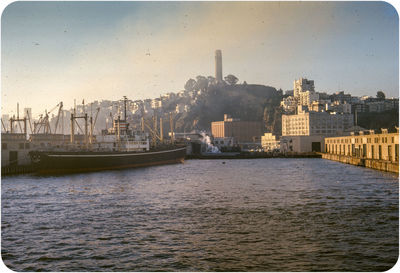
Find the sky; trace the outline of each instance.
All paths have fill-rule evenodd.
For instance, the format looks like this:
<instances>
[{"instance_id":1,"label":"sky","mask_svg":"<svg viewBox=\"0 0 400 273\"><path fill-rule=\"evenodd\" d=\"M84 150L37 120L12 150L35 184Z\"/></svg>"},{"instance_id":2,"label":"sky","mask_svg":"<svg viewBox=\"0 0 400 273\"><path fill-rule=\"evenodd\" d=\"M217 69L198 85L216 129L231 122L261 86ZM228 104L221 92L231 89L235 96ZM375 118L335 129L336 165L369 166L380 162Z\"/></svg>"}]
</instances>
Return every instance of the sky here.
<instances>
[{"instance_id":1,"label":"sky","mask_svg":"<svg viewBox=\"0 0 400 273\"><path fill-rule=\"evenodd\" d=\"M216 48L222 50L223 75L233 74L242 82L267 85L286 90L293 89L293 81L301 77L315 80L315 91L333 93L340 90L359 96L364 95L375 96L378 90L383 90L387 97L399 97L399 17L394 7L384 2L94 2L34 2L12 2L3 11L1 21L1 113L15 114L17 101L21 108L31 107L34 116L52 108L62 100L66 110L73 106L74 98L78 102L108 99L117 101L125 95L132 100L158 97L162 94L180 91L188 79L201 75L215 76L214 56Z\"/></svg>"}]
</instances>

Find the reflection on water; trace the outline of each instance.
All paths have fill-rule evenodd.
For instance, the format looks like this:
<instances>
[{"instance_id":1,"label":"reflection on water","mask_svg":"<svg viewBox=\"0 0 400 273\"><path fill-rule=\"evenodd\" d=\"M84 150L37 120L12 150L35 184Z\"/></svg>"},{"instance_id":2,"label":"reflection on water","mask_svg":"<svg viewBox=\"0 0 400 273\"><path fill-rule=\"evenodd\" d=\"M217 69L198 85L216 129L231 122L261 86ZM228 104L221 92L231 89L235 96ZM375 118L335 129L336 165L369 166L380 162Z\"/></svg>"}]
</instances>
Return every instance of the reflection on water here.
<instances>
[{"instance_id":1,"label":"reflection on water","mask_svg":"<svg viewBox=\"0 0 400 273\"><path fill-rule=\"evenodd\" d=\"M398 178L391 174L320 159L254 159L250 160L190 160L183 164L137 169L52 177L22 176L2 179L2 259L8 267L17 271L199 271L380 271L389 269L398 259Z\"/></svg>"}]
</instances>

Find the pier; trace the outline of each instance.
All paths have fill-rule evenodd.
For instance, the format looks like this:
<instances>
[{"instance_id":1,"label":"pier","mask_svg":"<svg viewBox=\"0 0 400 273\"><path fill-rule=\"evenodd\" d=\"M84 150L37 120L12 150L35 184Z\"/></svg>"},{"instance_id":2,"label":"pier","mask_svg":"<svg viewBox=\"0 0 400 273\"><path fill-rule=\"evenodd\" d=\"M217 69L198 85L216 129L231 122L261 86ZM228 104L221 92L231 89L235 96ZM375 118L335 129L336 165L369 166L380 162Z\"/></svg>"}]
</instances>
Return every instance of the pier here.
<instances>
[{"instance_id":1,"label":"pier","mask_svg":"<svg viewBox=\"0 0 400 273\"><path fill-rule=\"evenodd\" d=\"M397 162L393 162L382 160L374 159L370 159L357 157L342 155L333 154L325 153L321 153L322 158L340 162L347 164L349 164L375 169L377 170L390 172L399 173L399 163Z\"/></svg>"},{"instance_id":2,"label":"pier","mask_svg":"<svg viewBox=\"0 0 400 273\"><path fill-rule=\"evenodd\" d=\"M356 165L383 171L399 173L399 129L397 126L396 131L389 133L387 129L381 129L381 133L375 134L374 130L370 130L365 132L362 131L357 134L353 134L349 136L337 137L330 137L325 139L325 153L321 153L323 159L327 159L337 161L348 164Z\"/></svg>"}]
</instances>

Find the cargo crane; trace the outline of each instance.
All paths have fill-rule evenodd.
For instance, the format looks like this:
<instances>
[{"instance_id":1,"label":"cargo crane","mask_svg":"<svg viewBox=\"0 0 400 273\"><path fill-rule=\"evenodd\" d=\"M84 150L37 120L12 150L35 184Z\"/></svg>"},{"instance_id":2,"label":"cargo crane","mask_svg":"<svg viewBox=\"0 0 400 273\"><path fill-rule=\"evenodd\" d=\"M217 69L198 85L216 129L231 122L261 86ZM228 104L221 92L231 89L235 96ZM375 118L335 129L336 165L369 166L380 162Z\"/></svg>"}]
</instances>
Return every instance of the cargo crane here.
<instances>
[{"instance_id":1,"label":"cargo crane","mask_svg":"<svg viewBox=\"0 0 400 273\"><path fill-rule=\"evenodd\" d=\"M54 134L58 133L57 132L59 121L63 106L63 102L60 102L54 107L49 111L45 110L45 114L44 115L40 115L38 122L34 122L34 129L32 133L37 134L41 132L41 129L44 134L52 134L49 118L49 114L51 113L58 108L58 111L56 123L54 131Z\"/></svg>"},{"instance_id":2,"label":"cargo crane","mask_svg":"<svg viewBox=\"0 0 400 273\"><path fill-rule=\"evenodd\" d=\"M100 109L100 107L99 106L96 110L96 115L94 120L93 122L93 117L91 114L90 118L87 113L83 112L85 113L81 116L76 115L76 105L74 102L74 110L72 114L70 119L71 121L71 130L70 143L74 145L75 139L75 124L81 132L81 133L85 135L85 144L87 148L89 148L89 144L93 144L94 140L94 130L97 120ZM77 120L79 119L84 119L84 132L82 129ZM82 103L83 107L83 111L85 108L84 107L84 99ZM90 132L88 129L90 123Z\"/></svg>"},{"instance_id":3,"label":"cargo crane","mask_svg":"<svg viewBox=\"0 0 400 273\"><path fill-rule=\"evenodd\" d=\"M141 123L142 131L146 131L145 130L146 127L148 129L150 133L152 138L152 142L153 146L156 146L157 145L157 141L163 142L162 127L162 118L160 118L160 133L156 132L158 131L157 126L158 128L158 121L155 112L154 113L152 119L152 124L154 125L150 125L148 121L144 119L144 113L142 109L142 118Z\"/></svg>"},{"instance_id":4,"label":"cargo crane","mask_svg":"<svg viewBox=\"0 0 400 273\"><path fill-rule=\"evenodd\" d=\"M27 138L27 118L25 117L21 119L20 117L19 119L19 103L17 103L17 117L16 119L14 115L11 119L10 117L10 132L13 133L14 133L14 122L17 122L18 125L21 133L24 133ZM20 122L23 121L24 123L24 129L23 131Z\"/></svg>"}]
</instances>

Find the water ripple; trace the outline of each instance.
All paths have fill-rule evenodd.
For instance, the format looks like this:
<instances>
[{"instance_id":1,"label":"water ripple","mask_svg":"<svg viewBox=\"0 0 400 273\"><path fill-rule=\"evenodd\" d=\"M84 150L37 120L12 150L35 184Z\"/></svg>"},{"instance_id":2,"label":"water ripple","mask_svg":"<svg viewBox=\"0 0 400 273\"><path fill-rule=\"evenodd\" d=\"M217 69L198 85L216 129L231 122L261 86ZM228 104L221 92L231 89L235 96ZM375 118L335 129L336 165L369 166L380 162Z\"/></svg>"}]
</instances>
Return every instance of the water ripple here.
<instances>
[{"instance_id":1,"label":"water ripple","mask_svg":"<svg viewBox=\"0 0 400 273\"><path fill-rule=\"evenodd\" d=\"M396 263L398 255L398 179L395 175L319 159L258 159L254 160L224 160L225 164L218 160L191 160L183 164L130 170L48 177L32 176L2 178L2 258L7 267L19 271L385 271Z\"/></svg>"}]
</instances>

